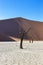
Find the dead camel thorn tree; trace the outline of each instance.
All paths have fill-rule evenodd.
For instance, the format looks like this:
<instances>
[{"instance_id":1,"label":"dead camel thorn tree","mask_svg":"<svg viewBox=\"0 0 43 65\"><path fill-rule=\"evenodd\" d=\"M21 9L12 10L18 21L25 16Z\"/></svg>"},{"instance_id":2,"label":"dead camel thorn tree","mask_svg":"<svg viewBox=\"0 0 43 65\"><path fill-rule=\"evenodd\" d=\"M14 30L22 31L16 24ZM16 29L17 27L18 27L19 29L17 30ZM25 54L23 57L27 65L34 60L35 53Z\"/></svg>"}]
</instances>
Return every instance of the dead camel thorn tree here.
<instances>
[{"instance_id":1,"label":"dead camel thorn tree","mask_svg":"<svg viewBox=\"0 0 43 65\"><path fill-rule=\"evenodd\" d=\"M26 31L22 31L21 36L20 48L23 49L23 46L22 46L24 35L30 31L31 27Z\"/></svg>"}]
</instances>

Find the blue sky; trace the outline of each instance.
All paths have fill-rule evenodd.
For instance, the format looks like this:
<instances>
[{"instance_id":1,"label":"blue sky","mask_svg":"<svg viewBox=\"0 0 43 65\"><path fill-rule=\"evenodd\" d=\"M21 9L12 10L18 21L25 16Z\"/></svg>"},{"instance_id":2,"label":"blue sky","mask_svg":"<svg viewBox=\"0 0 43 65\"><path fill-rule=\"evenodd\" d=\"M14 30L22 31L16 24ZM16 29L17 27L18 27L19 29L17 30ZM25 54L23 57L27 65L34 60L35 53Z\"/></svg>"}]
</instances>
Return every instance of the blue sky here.
<instances>
[{"instance_id":1,"label":"blue sky","mask_svg":"<svg viewBox=\"0 0 43 65\"><path fill-rule=\"evenodd\" d=\"M0 0L0 19L5 19L18 17L22 17L33 20L43 21L43 0Z\"/></svg>"}]
</instances>

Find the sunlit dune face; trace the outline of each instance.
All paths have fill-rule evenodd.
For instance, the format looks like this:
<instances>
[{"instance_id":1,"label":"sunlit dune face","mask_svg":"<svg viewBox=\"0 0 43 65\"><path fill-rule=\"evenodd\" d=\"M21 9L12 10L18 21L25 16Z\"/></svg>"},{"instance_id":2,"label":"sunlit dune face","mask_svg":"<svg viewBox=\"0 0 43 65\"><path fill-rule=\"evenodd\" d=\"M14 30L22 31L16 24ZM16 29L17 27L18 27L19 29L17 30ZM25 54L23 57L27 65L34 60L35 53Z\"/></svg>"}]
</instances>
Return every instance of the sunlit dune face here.
<instances>
[{"instance_id":1,"label":"sunlit dune face","mask_svg":"<svg viewBox=\"0 0 43 65\"><path fill-rule=\"evenodd\" d=\"M17 41L21 40L20 39L15 37L9 36L7 36L11 39Z\"/></svg>"}]
</instances>

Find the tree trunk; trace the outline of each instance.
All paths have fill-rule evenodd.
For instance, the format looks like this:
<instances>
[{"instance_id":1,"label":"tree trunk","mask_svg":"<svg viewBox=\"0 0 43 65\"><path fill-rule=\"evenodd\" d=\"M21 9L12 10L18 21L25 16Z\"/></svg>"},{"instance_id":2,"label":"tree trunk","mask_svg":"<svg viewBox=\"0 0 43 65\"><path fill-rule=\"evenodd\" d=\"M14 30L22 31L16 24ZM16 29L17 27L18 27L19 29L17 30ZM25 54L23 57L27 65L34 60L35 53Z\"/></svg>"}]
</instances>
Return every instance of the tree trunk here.
<instances>
[{"instance_id":1,"label":"tree trunk","mask_svg":"<svg viewBox=\"0 0 43 65\"><path fill-rule=\"evenodd\" d=\"M23 43L24 32L21 37L20 48L23 49L22 43Z\"/></svg>"},{"instance_id":2,"label":"tree trunk","mask_svg":"<svg viewBox=\"0 0 43 65\"><path fill-rule=\"evenodd\" d=\"M23 44L23 39L21 37L20 48L23 49L22 42Z\"/></svg>"},{"instance_id":3,"label":"tree trunk","mask_svg":"<svg viewBox=\"0 0 43 65\"><path fill-rule=\"evenodd\" d=\"M32 42L33 44L33 40L32 38Z\"/></svg>"}]
</instances>

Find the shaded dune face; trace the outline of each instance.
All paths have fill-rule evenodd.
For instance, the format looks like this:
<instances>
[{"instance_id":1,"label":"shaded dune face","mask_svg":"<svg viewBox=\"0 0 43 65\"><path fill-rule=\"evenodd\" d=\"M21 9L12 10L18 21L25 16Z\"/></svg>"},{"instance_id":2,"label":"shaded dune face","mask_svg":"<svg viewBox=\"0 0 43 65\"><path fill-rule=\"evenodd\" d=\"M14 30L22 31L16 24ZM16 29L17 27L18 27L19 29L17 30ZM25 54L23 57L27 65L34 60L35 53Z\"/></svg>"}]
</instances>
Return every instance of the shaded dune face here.
<instances>
[{"instance_id":1,"label":"shaded dune face","mask_svg":"<svg viewBox=\"0 0 43 65\"><path fill-rule=\"evenodd\" d=\"M14 40L8 36L4 35L5 34L0 34L0 41L16 41Z\"/></svg>"},{"instance_id":2,"label":"shaded dune face","mask_svg":"<svg viewBox=\"0 0 43 65\"><path fill-rule=\"evenodd\" d=\"M43 40L43 22L33 21L32 20L28 20L23 18L12 18L12 19L0 20L0 41L16 41L16 40L21 38L21 34L23 33L23 31L27 32L27 33L25 33L25 35L24 35L24 39L31 40L33 39L33 40ZM29 28L31 28L30 30L28 31ZM28 32L27 31L28 31Z\"/></svg>"}]
</instances>

